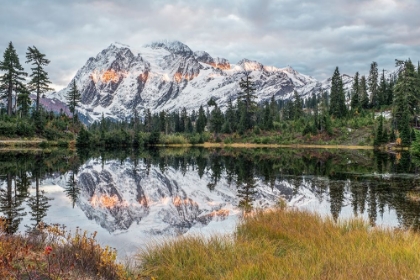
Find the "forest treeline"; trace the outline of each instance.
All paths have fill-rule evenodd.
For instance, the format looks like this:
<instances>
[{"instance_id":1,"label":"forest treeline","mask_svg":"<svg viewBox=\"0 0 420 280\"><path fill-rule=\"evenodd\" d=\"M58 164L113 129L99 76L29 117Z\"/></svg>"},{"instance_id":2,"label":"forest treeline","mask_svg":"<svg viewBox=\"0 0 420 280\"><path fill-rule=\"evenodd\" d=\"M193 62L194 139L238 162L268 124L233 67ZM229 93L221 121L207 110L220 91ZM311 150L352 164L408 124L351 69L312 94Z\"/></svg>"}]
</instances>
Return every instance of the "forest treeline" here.
<instances>
[{"instance_id":1,"label":"forest treeline","mask_svg":"<svg viewBox=\"0 0 420 280\"><path fill-rule=\"evenodd\" d=\"M200 143L209 141L229 143L246 139L256 143L295 143L299 140L303 143L315 138L320 145L328 141L335 144L334 139L353 138L352 129L368 128L366 139L354 144L369 145L379 145L390 142L395 142L399 145L408 146L416 139L414 129L417 125L417 113L419 109L420 85L420 67L415 67L411 60L405 61L395 61L400 70L394 75L387 75L384 70L379 74L377 62L372 62L368 77L355 74L351 88L345 91L342 77L337 66L332 77L330 92L313 93L309 98L304 99L295 91L292 99L276 101L273 96L270 101L256 104L256 87L249 73L245 72L239 84L241 90L237 99L228 101L227 107L223 112L214 99L210 99L207 104L200 106L199 110L188 112L184 107L181 111L152 113L148 108L141 114L134 109L131 120L117 122L103 117L100 121L94 123L79 134L78 145L102 145L106 146L121 145L140 145ZM385 111L390 117L385 118Z\"/></svg>"}]
</instances>

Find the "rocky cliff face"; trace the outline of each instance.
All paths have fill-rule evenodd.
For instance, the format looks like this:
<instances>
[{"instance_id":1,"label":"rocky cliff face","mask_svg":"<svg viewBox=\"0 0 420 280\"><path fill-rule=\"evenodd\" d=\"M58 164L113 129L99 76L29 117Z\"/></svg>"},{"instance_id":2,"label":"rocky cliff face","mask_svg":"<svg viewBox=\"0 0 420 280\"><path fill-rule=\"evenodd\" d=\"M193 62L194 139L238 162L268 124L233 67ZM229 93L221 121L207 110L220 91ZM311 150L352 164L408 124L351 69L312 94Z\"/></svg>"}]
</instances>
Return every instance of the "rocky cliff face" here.
<instances>
[{"instance_id":1,"label":"rocky cliff face","mask_svg":"<svg viewBox=\"0 0 420 280\"><path fill-rule=\"evenodd\" d=\"M80 112L87 117L88 121L98 120L103 113L106 117L117 119L123 119L132 115L135 110L141 112L145 109L149 109L153 112L164 110L179 110L184 107L189 111L198 110L199 106L207 104L208 99L213 98L223 110L229 99L235 100L240 92L239 83L245 71L249 72L256 85L257 102L268 100L273 96L276 100L291 98L295 90L304 98L314 93L320 93L328 89L329 85L328 80L320 82L313 78L299 73L290 67L280 68L264 65L256 61L243 59L236 64L232 64L226 59L212 56L204 51L193 51L183 43L176 41L161 41L146 45L136 50L125 45L114 43L94 57L89 58L85 65L79 70L74 78L82 96ZM49 97L64 101L69 88L68 87ZM350 87L351 79L347 79L345 83L346 87Z\"/></svg>"}]
</instances>

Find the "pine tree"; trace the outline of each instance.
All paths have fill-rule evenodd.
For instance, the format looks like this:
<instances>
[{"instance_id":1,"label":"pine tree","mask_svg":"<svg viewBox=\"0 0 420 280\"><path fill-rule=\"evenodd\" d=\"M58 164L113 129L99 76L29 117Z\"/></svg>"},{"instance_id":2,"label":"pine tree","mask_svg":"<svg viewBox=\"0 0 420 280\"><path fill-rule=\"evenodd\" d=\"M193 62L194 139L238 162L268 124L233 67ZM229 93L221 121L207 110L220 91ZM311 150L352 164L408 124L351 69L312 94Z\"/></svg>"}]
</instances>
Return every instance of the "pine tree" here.
<instances>
[{"instance_id":1,"label":"pine tree","mask_svg":"<svg viewBox=\"0 0 420 280\"><path fill-rule=\"evenodd\" d=\"M360 112L360 93L359 76L359 72L356 72L353 83L352 88L351 105L351 109L353 113Z\"/></svg>"},{"instance_id":2,"label":"pine tree","mask_svg":"<svg viewBox=\"0 0 420 280\"><path fill-rule=\"evenodd\" d=\"M11 41L8 47L5 51L3 57L3 61L0 61L0 71L6 72L0 77L0 93L3 93L2 98L7 98L7 114L10 116L13 112L13 91L24 86L22 82L27 74L22 70L24 70L19 61L18 55Z\"/></svg>"},{"instance_id":3,"label":"pine tree","mask_svg":"<svg viewBox=\"0 0 420 280\"><path fill-rule=\"evenodd\" d=\"M368 82L369 90L371 94L371 106L375 108L378 108L380 104L379 103L378 81L378 70L377 63L372 61L368 78Z\"/></svg>"},{"instance_id":4,"label":"pine tree","mask_svg":"<svg viewBox=\"0 0 420 280\"><path fill-rule=\"evenodd\" d=\"M73 80L72 84L67 96L67 104L71 113L72 113L73 121L74 124L76 109L79 105L80 100L81 96L79 91L77 88L76 82L77 81Z\"/></svg>"},{"instance_id":5,"label":"pine tree","mask_svg":"<svg viewBox=\"0 0 420 280\"><path fill-rule=\"evenodd\" d=\"M345 97L342 79L339 70L337 66L333 75L331 83L330 102L330 108L329 113L333 116L339 118L343 117L346 115L347 109L345 102Z\"/></svg>"},{"instance_id":6,"label":"pine tree","mask_svg":"<svg viewBox=\"0 0 420 280\"><path fill-rule=\"evenodd\" d=\"M51 62L45 58L45 54L42 54L35 46L31 47L28 47L28 50L26 54L27 59L26 63L30 63L35 66L32 69L31 67L32 73L30 76L32 78L28 85L30 90L36 92L36 111L39 111L40 99L41 94L53 89L49 87L51 83L48 77L48 73L44 70L44 66L46 66ZM74 112L73 115L74 118Z\"/></svg>"}]
</instances>

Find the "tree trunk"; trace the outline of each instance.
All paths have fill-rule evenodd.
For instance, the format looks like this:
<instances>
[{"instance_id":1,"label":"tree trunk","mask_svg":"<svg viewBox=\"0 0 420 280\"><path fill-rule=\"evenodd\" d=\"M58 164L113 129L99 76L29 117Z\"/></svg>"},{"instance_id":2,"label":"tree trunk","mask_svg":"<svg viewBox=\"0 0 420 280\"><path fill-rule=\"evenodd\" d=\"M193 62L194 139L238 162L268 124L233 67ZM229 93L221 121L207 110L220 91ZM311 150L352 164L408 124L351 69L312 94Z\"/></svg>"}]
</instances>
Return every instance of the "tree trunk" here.
<instances>
[{"instance_id":1,"label":"tree trunk","mask_svg":"<svg viewBox=\"0 0 420 280\"><path fill-rule=\"evenodd\" d=\"M7 99L7 113L10 117L12 114L12 95L13 85L11 82L9 85Z\"/></svg>"}]
</instances>

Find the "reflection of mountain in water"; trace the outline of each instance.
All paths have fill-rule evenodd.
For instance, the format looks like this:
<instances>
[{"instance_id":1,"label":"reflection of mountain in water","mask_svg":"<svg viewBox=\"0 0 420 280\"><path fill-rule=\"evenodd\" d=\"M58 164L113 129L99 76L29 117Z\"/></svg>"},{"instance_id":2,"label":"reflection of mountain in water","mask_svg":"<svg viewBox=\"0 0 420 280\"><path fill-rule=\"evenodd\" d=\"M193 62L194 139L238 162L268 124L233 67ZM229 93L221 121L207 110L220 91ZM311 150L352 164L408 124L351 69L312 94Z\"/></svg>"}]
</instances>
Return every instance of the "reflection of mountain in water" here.
<instances>
[{"instance_id":1,"label":"reflection of mountain in water","mask_svg":"<svg viewBox=\"0 0 420 280\"><path fill-rule=\"evenodd\" d=\"M139 164L135 168L129 160L122 163L118 161L110 160L101 167L101 163L92 159L81 167L77 179L81 194L78 201L78 206L85 212L87 217L94 220L109 231L127 230L134 223L148 223L152 222L157 226L153 228L155 233L164 232L172 232L183 233L193 226L207 225L211 221L215 219L225 219L229 214L233 214L238 204L238 200L236 187L227 183L223 178L212 192L207 186L211 179L210 175L206 174L200 179L196 171L188 170L184 175L172 168L167 168L164 172L156 166L151 166L150 170L146 170L146 165ZM262 206L272 205L278 201L280 191L261 184L256 187L255 205Z\"/></svg>"},{"instance_id":2,"label":"reflection of mountain in water","mask_svg":"<svg viewBox=\"0 0 420 280\"><path fill-rule=\"evenodd\" d=\"M126 151L118 155L102 153L93 155L94 159L83 160L75 155L58 153L48 158L42 155L20 156L0 154L0 216L8 220L10 234L18 229L22 216L26 225L39 223L46 215L50 223L65 223L74 218L76 223L87 221L78 215L84 216L95 222L84 224L85 228L97 224L111 233L125 233L118 242L130 235L136 239L140 233L155 235L164 234L174 235L196 230L221 229L234 225L239 213L255 208L269 207L276 204L282 196L290 206L303 207L331 215L335 220L343 217L358 216L369 220L371 225L387 224L420 229L420 203L407 198L408 191L420 195L418 171L418 165L407 152L397 155L367 151L276 150L198 149L182 150L155 150L141 151L137 156ZM66 203L69 199L71 208L79 208L55 215L58 203L49 208L48 197L53 193L42 193L38 185L57 185L62 186Z\"/></svg>"}]
</instances>

